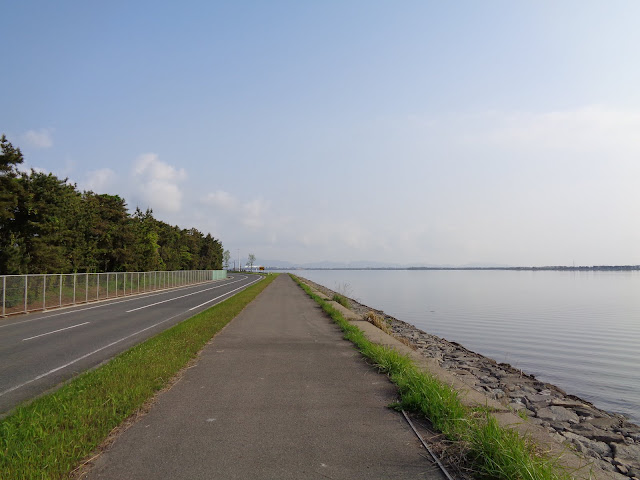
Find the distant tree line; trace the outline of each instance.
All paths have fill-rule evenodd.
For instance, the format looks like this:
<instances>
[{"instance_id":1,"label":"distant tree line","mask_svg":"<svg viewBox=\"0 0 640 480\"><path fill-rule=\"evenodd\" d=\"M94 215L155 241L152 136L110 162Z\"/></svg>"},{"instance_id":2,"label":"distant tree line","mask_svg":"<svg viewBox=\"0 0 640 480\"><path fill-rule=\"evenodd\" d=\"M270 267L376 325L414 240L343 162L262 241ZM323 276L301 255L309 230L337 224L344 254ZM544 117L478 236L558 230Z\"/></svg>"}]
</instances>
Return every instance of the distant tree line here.
<instances>
[{"instance_id":1,"label":"distant tree line","mask_svg":"<svg viewBox=\"0 0 640 480\"><path fill-rule=\"evenodd\" d=\"M205 235L194 228L184 230L155 219L150 208L143 212L138 207L133 215L129 214L125 200L117 195L97 194L90 191L81 192L65 179L32 170L27 174L16 169L23 161L23 154L2 135L0 139L0 274L54 273L127 271L222 269L222 244L209 234Z\"/></svg>"}]
</instances>

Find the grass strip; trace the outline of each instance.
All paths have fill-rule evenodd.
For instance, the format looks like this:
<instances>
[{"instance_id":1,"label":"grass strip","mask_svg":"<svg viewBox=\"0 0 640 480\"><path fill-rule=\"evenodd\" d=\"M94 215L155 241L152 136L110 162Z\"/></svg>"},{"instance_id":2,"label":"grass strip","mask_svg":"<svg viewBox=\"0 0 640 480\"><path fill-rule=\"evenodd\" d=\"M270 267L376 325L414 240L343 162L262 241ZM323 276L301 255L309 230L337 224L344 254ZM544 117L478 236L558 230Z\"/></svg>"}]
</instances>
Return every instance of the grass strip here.
<instances>
[{"instance_id":1,"label":"grass strip","mask_svg":"<svg viewBox=\"0 0 640 480\"><path fill-rule=\"evenodd\" d=\"M362 330L348 322L337 309L312 292L310 288L292 274L294 280L304 289L343 330L345 338L353 343L365 357L369 359L397 385L401 399L397 407L407 410L421 413L429 419L435 428L441 432L449 439L463 444L472 468L478 478L513 480L567 480L573 478L553 459L538 453L533 443L513 430L503 427L483 408L472 409L462 404L456 391L433 376L415 366L409 357L401 354L395 350L369 341Z\"/></svg>"},{"instance_id":2,"label":"grass strip","mask_svg":"<svg viewBox=\"0 0 640 480\"><path fill-rule=\"evenodd\" d=\"M335 301L346 308L349 308L350 306L347 298L341 294L335 293L332 298L333 301Z\"/></svg>"},{"instance_id":3,"label":"grass strip","mask_svg":"<svg viewBox=\"0 0 640 480\"><path fill-rule=\"evenodd\" d=\"M9 416L0 421L0 478L17 480L36 479L63 479L106 438L110 432L136 411L157 392L167 385L171 378L198 354L204 345L275 279L276 275L269 275L262 280L222 302L184 321L119 355L101 367L81 375L51 394L42 397L25 406L19 407Z\"/></svg>"}]
</instances>

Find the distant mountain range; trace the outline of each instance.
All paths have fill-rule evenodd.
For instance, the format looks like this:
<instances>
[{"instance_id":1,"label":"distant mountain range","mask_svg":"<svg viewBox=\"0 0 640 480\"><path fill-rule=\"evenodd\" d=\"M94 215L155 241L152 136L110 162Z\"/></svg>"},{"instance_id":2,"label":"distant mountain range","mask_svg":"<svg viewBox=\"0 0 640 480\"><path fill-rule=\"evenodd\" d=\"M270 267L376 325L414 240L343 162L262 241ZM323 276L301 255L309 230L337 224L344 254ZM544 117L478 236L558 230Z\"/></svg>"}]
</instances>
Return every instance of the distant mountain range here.
<instances>
[{"instance_id":1,"label":"distant mountain range","mask_svg":"<svg viewBox=\"0 0 640 480\"><path fill-rule=\"evenodd\" d=\"M270 269L394 269L417 268L509 268L509 265L477 263L461 265L437 264L428 264L424 263L406 264L370 261L337 262L327 261L303 263L295 263L279 260L271 260L257 259L255 263Z\"/></svg>"},{"instance_id":2,"label":"distant mountain range","mask_svg":"<svg viewBox=\"0 0 640 480\"><path fill-rule=\"evenodd\" d=\"M594 266L513 266L504 264L486 263L471 263L462 265L417 263L415 264L405 264L371 261L336 262L328 261L302 263L296 263L278 260L269 260L257 259L254 265L263 265L266 269L281 270L306 269L418 269L498 269L521 270L565 270L569 271L626 270L640 270L640 265Z\"/></svg>"}]
</instances>

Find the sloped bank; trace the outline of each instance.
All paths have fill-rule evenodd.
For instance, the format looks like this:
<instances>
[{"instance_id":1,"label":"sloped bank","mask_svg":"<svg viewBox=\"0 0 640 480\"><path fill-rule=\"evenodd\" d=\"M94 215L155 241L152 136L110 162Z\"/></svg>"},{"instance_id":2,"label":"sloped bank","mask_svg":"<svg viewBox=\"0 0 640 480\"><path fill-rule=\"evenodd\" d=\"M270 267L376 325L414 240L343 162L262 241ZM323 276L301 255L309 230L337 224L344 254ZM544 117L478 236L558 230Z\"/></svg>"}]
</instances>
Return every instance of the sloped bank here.
<instances>
[{"instance_id":1,"label":"sloped bank","mask_svg":"<svg viewBox=\"0 0 640 480\"><path fill-rule=\"evenodd\" d=\"M609 478L640 479L640 426L632 423L623 416L598 409L589 402L567 393L553 385L539 381L534 377L503 363L499 364L493 360L471 351L458 344L424 332L414 326L351 299L351 309L356 313L363 316L372 311L382 318L395 337L404 339L418 352L459 379L466 385L516 412L530 423L538 425L545 429L553 439L573 448L599 468L609 473ZM306 283L331 298L336 293L325 287L305 279Z\"/></svg>"}]
</instances>

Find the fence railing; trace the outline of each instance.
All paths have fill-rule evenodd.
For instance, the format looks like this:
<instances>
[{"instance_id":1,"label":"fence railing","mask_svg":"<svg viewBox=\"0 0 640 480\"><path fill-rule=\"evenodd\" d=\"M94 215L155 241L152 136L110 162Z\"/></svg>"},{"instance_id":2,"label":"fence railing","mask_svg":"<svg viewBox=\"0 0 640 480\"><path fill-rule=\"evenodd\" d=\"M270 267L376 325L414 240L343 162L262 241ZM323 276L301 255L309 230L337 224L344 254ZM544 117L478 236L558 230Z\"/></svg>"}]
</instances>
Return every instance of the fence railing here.
<instances>
[{"instance_id":1,"label":"fence railing","mask_svg":"<svg viewBox=\"0 0 640 480\"><path fill-rule=\"evenodd\" d=\"M0 276L0 286L1 316L45 310L66 306L172 288L223 279L227 276L226 270L195 270L189 271L118 272L98 273L13 275Z\"/></svg>"}]
</instances>

